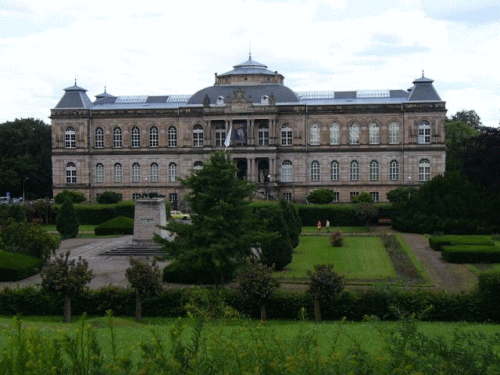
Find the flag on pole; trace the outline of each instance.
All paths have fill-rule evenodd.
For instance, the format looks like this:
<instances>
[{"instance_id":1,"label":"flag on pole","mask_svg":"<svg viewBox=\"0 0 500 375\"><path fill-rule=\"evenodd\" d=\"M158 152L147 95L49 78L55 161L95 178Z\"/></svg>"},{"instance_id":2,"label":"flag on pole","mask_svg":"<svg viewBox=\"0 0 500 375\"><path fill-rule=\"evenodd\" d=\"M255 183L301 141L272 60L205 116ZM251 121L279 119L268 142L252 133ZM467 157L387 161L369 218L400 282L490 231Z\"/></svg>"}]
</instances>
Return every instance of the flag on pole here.
<instances>
[{"instance_id":1,"label":"flag on pole","mask_svg":"<svg viewBox=\"0 0 500 375\"><path fill-rule=\"evenodd\" d=\"M231 136L232 130L232 123L230 127L230 128L224 142L225 150L227 150L227 149L230 145Z\"/></svg>"}]
</instances>

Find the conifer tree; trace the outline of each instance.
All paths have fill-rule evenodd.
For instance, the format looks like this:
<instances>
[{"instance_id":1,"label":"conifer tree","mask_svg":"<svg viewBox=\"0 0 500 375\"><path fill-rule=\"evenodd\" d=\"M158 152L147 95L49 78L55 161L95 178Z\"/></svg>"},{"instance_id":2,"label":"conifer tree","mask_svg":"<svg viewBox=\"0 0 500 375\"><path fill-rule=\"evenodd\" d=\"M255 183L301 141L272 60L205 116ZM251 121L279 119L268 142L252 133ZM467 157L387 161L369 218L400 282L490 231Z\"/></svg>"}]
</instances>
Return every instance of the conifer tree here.
<instances>
[{"instance_id":1,"label":"conifer tree","mask_svg":"<svg viewBox=\"0 0 500 375\"><path fill-rule=\"evenodd\" d=\"M62 238L74 238L78 235L79 229L79 222L73 204L71 200L67 199L63 203L57 216L56 223L56 227L57 231L61 234Z\"/></svg>"}]
</instances>

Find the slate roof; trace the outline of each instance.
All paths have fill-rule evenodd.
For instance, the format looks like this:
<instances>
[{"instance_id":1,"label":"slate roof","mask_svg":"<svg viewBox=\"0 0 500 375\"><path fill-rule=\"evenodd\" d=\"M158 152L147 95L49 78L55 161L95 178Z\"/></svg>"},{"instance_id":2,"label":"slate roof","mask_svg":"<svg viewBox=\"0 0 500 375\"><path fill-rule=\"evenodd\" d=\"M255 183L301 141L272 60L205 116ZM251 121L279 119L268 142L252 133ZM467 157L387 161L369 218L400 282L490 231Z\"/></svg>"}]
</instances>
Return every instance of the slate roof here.
<instances>
[{"instance_id":1,"label":"slate roof","mask_svg":"<svg viewBox=\"0 0 500 375\"><path fill-rule=\"evenodd\" d=\"M442 101L439 95L435 89L432 83L435 82L432 80L423 76L413 81L414 86L410 90L410 95L407 101Z\"/></svg>"},{"instance_id":2,"label":"slate roof","mask_svg":"<svg viewBox=\"0 0 500 375\"><path fill-rule=\"evenodd\" d=\"M240 64L233 66L234 70L218 75L219 76L238 75L253 74L274 75L275 72L268 70L266 65L257 62L250 57L249 56L249 60Z\"/></svg>"},{"instance_id":3,"label":"slate roof","mask_svg":"<svg viewBox=\"0 0 500 375\"><path fill-rule=\"evenodd\" d=\"M80 87L76 85L64 89L65 93L58 103L55 108L57 109L68 108L68 109L73 108L84 108L86 109L92 107L92 102L88 97L86 93L87 90Z\"/></svg>"}]
</instances>

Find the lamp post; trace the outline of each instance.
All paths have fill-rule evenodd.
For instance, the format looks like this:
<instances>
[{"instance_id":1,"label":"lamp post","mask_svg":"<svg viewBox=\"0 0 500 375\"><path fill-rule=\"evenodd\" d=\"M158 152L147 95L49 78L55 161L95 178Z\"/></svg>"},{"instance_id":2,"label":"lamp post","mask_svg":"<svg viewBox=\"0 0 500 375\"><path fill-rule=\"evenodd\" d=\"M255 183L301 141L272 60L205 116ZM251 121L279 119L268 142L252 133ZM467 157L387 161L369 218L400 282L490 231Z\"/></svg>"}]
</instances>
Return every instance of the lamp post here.
<instances>
[{"instance_id":1,"label":"lamp post","mask_svg":"<svg viewBox=\"0 0 500 375\"><path fill-rule=\"evenodd\" d=\"M411 181L412 177L410 176L408 176L408 182L409 180L408 186L409 186L408 190L409 196L409 201L411 198Z\"/></svg>"},{"instance_id":2,"label":"lamp post","mask_svg":"<svg viewBox=\"0 0 500 375\"><path fill-rule=\"evenodd\" d=\"M29 181L29 177L27 177L23 180L22 189L22 194L23 204L25 201L25 183L28 179Z\"/></svg>"}]
</instances>

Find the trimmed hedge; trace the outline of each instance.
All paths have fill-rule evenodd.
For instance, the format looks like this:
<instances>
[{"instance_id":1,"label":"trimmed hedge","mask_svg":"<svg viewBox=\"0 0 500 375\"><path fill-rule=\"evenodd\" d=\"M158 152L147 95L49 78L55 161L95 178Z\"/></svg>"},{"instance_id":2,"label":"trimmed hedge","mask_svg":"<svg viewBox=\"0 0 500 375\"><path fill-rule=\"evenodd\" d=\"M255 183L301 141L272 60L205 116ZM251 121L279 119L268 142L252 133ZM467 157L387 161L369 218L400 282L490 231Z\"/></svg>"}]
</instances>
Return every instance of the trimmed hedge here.
<instances>
[{"instance_id":1,"label":"trimmed hedge","mask_svg":"<svg viewBox=\"0 0 500 375\"><path fill-rule=\"evenodd\" d=\"M133 234L134 228L134 220L130 218L122 216L119 216L95 227L94 231L96 236L113 235L126 235Z\"/></svg>"},{"instance_id":2,"label":"trimmed hedge","mask_svg":"<svg viewBox=\"0 0 500 375\"><path fill-rule=\"evenodd\" d=\"M449 235L447 236L433 236L429 237L429 244L431 248L437 251L442 251L442 246L470 245L495 246L494 242L485 237L471 237L455 235Z\"/></svg>"},{"instance_id":3,"label":"trimmed hedge","mask_svg":"<svg viewBox=\"0 0 500 375\"><path fill-rule=\"evenodd\" d=\"M12 253L0 250L0 281L16 281L24 279L39 272L43 263L41 259L19 254Z\"/></svg>"},{"instance_id":4,"label":"trimmed hedge","mask_svg":"<svg viewBox=\"0 0 500 375\"><path fill-rule=\"evenodd\" d=\"M500 263L500 248L494 246L476 245L455 245L453 246L442 246L442 256L447 262L454 263Z\"/></svg>"},{"instance_id":5,"label":"trimmed hedge","mask_svg":"<svg viewBox=\"0 0 500 375\"><path fill-rule=\"evenodd\" d=\"M395 320L399 318L397 311L404 313L415 313L421 320L432 321L500 322L500 303L497 299L499 283L470 293L453 294L446 292L435 292L427 290L410 290L386 288L378 288L363 290L345 291L335 300L322 304L322 319L327 320L339 320L345 317L348 321L361 321L367 316L376 316L383 320ZM119 288L110 286L96 290L89 290L72 300L72 311L75 316L83 314L103 316L106 310L111 309L115 315L135 316L135 295L132 289ZM37 288L29 287L21 289L12 289L6 288L0 292L0 315L60 315L63 310L63 299L54 297ZM306 293L279 290L272 295L267 305L267 319L279 319L296 320L301 319L303 310L307 318L313 319L314 315L313 298ZM189 301L191 287L183 288L168 288L158 297L143 299L143 316L157 316L172 317L185 315L184 305ZM242 298L237 289L226 288L218 290L227 304L243 314L256 319L260 319L260 306Z\"/></svg>"},{"instance_id":6,"label":"trimmed hedge","mask_svg":"<svg viewBox=\"0 0 500 375\"><path fill-rule=\"evenodd\" d=\"M116 204L87 204L89 203L75 204L74 206L80 225L99 225L118 216L124 216L130 218L134 218L135 206L135 202L131 201L123 201ZM60 208L60 206L54 206L55 214Z\"/></svg>"},{"instance_id":7,"label":"trimmed hedge","mask_svg":"<svg viewBox=\"0 0 500 375\"><path fill-rule=\"evenodd\" d=\"M364 226L365 224L364 220L356 215L356 204L330 204L324 205L306 204L297 204L296 206L298 209L300 218L303 226L315 226L319 219L324 222L328 219L330 222L331 226ZM392 205L385 203L376 203L375 206L378 212L377 216L373 220L372 224L376 224L379 218L388 218L392 217Z\"/></svg>"}]
</instances>

